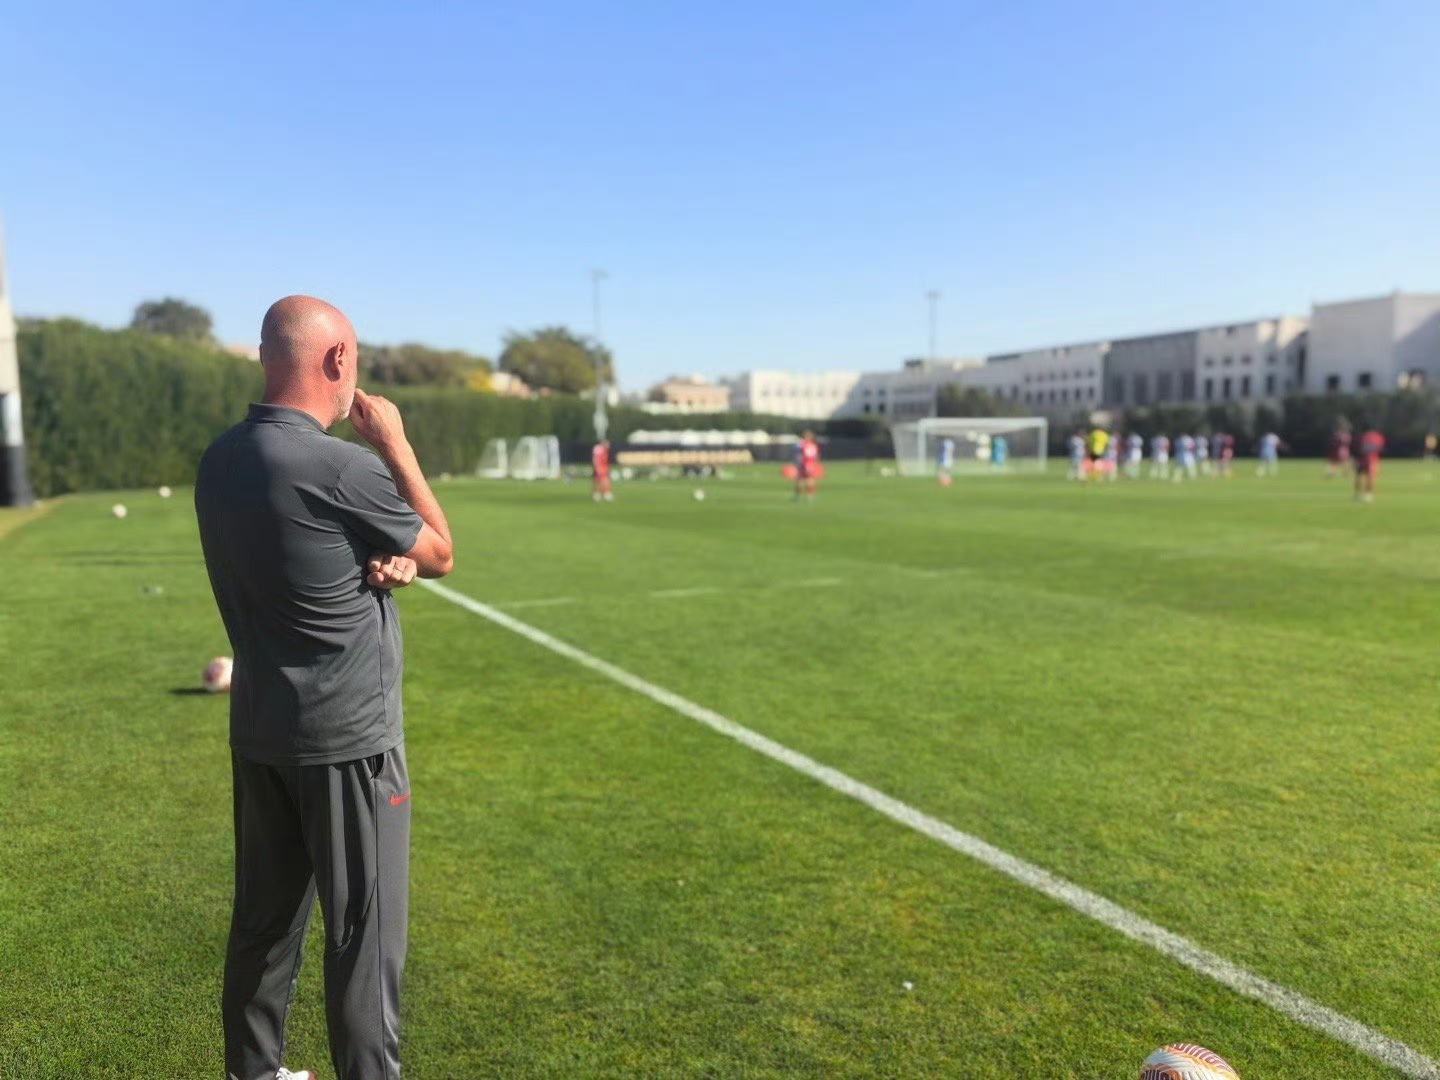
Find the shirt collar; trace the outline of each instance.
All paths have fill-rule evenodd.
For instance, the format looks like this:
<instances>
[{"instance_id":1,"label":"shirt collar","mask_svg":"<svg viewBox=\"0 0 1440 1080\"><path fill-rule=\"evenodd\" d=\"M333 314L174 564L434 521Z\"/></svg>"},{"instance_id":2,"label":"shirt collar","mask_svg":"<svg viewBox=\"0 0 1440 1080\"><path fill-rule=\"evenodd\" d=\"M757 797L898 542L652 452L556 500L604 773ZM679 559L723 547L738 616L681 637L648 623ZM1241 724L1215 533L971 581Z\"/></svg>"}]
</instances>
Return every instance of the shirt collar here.
<instances>
[{"instance_id":1,"label":"shirt collar","mask_svg":"<svg viewBox=\"0 0 1440 1080\"><path fill-rule=\"evenodd\" d=\"M252 403L249 407L247 419L258 422L308 425L317 431L324 432L324 427L310 414L292 407L263 403Z\"/></svg>"}]
</instances>

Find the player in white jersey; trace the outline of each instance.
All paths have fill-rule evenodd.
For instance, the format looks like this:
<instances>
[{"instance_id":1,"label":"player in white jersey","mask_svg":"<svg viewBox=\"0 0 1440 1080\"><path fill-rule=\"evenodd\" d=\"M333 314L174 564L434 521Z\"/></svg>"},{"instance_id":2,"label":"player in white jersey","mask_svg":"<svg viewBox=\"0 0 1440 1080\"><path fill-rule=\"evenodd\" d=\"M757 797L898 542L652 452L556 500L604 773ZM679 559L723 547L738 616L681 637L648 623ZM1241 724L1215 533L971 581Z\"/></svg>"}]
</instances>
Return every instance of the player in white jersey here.
<instances>
[{"instance_id":1,"label":"player in white jersey","mask_svg":"<svg viewBox=\"0 0 1440 1080\"><path fill-rule=\"evenodd\" d=\"M1260 477L1273 477L1278 475L1278 455L1281 445L1281 441L1278 435L1272 432L1267 432L1259 439L1258 454L1258 461L1256 475Z\"/></svg>"},{"instance_id":2,"label":"player in white jersey","mask_svg":"<svg viewBox=\"0 0 1440 1080\"><path fill-rule=\"evenodd\" d=\"M1174 478L1177 482L1185 478L1194 479L1196 474L1195 439L1185 433L1177 441L1177 468Z\"/></svg>"},{"instance_id":3,"label":"player in white jersey","mask_svg":"<svg viewBox=\"0 0 1440 1080\"><path fill-rule=\"evenodd\" d=\"M951 474L953 468L955 444L953 438L946 436L939 441L937 453L937 479L940 487L950 487L952 480Z\"/></svg>"},{"instance_id":4,"label":"player in white jersey","mask_svg":"<svg viewBox=\"0 0 1440 1080\"><path fill-rule=\"evenodd\" d=\"M1209 440L1204 434L1196 436L1196 458L1200 474L1206 476L1211 475Z\"/></svg>"},{"instance_id":5,"label":"player in white jersey","mask_svg":"<svg viewBox=\"0 0 1440 1080\"><path fill-rule=\"evenodd\" d=\"M1170 455L1170 440L1163 434L1157 434L1151 438L1151 460L1150 479L1168 479L1170 471L1169 461Z\"/></svg>"},{"instance_id":6,"label":"player in white jersey","mask_svg":"<svg viewBox=\"0 0 1440 1080\"><path fill-rule=\"evenodd\" d=\"M1133 431L1126 439L1125 473L1128 479L1138 479L1140 476L1143 457L1143 437Z\"/></svg>"},{"instance_id":7,"label":"player in white jersey","mask_svg":"<svg viewBox=\"0 0 1440 1080\"><path fill-rule=\"evenodd\" d=\"M1084 437L1077 432L1070 437L1068 445L1069 453L1067 479L1074 480L1083 480L1085 476L1086 446Z\"/></svg>"}]
</instances>

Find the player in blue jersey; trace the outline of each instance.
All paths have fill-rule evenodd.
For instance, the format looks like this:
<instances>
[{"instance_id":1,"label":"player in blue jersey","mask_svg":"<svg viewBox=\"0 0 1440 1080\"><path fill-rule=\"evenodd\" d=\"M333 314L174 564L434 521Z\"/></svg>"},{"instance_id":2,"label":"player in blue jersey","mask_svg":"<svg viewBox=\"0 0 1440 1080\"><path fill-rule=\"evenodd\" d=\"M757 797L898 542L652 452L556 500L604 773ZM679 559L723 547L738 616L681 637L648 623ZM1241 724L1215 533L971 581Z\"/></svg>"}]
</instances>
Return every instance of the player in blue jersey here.
<instances>
[{"instance_id":1,"label":"player in blue jersey","mask_svg":"<svg viewBox=\"0 0 1440 1080\"><path fill-rule=\"evenodd\" d=\"M1086 442L1084 436L1077 432L1070 437L1068 444L1069 453L1067 479L1074 480L1083 480L1085 475L1086 451Z\"/></svg>"},{"instance_id":2,"label":"player in blue jersey","mask_svg":"<svg viewBox=\"0 0 1440 1080\"><path fill-rule=\"evenodd\" d=\"M1125 466L1124 466L1126 477L1133 480L1140 478L1143 455L1143 437L1137 433L1133 432L1125 439L1126 449Z\"/></svg>"},{"instance_id":3,"label":"player in blue jersey","mask_svg":"<svg viewBox=\"0 0 1440 1080\"><path fill-rule=\"evenodd\" d=\"M1163 434L1155 434L1150 441L1151 458L1150 479L1168 479L1170 472L1170 439Z\"/></svg>"},{"instance_id":4,"label":"player in blue jersey","mask_svg":"<svg viewBox=\"0 0 1440 1080\"><path fill-rule=\"evenodd\" d=\"M1200 474L1206 476L1211 475L1209 440L1204 434L1196 435L1196 458Z\"/></svg>"},{"instance_id":5,"label":"player in blue jersey","mask_svg":"<svg viewBox=\"0 0 1440 1080\"><path fill-rule=\"evenodd\" d=\"M1177 482L1183 479L1195 479L1196 473L1195 438L1185 433L1177 441L1178 446L1177 457L1177 469L1174 477Z\"/></svg>"},{"instance_id":6,"label":"player in blue jersey","mask_svg":"<svg viewBox=\"0 0 1440 1080\"><path fill-rule=\"evenodd\" d=\"M1008 456L1008 442L1002 435L997 435L991 440L990 455L990 461L993 468L998 469L1004 469Z\"/></svg>"},{"instance_id":7,"label":"player in blue jersey","mask_svg":"<svg viewBox=\"0 0 1440 1080\"><path fill-rule=\"evenodd\" d=\"M1258 462L1256 472L1257 477L1273 477L1278 475L1278 456L1281 446L1281 441L1278 435L1273 432L1267 432L1260 437L1258 448Z\"/></svg>"},{"instance_id":8,"label":"player in blue jersey","mask_svg":"<svg viewBox=\"0 0 1440 1080\"><path fill-rule=\"evenodd\" d=\"M939 441L937 452L937 477L940 487L947 487L951 486L955 446L953 438L946 436Z\"/></svg>"}]
</instances>

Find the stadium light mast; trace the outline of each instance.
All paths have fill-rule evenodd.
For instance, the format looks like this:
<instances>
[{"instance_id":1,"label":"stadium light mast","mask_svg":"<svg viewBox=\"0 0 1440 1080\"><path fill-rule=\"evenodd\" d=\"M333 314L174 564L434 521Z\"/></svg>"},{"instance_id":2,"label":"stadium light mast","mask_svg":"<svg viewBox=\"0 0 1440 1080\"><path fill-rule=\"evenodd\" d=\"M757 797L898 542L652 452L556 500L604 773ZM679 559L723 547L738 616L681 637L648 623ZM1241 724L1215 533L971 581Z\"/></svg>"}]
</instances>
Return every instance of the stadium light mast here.
<instances>
[{"instance_id":1,"label":"stadium light mast","mask_svg":"<svg viewBox=\"0 0 1440 1080\"><path fill-rule=\"evenodd\" d=\"M933 364L937 359L937 308L941 293L937 290L931 289L926 294L929 306L929 346L928 359Z\"/></svg>"},{"instance_id":2,"label":"stadium light mast","mask_svg":"<svg viewBox=\"0 0 1440 1080\"><path fill-rule=\"evenodd\" d=\"M6 285L3 244L3 236L0 236L0 506L28 506L33 504L33 494L29 483L22 424L20 378L16 340L16 327Z\"/></svg>"},{"instance_id":3,"label":"stadium light mast","mask_svg":"<svg viewBox=\"0 0 1440 1080\"><path fill-rule=\"evenodd\" d=\"M597 440L603 440L608 430L608 419L605 400L605 390L601 358L599 353L602 337L601 310L601 283L608 278L607 272L599 268L591 270L592 294L593 335L597 349L595 360L596 377L595 404L593 423Z\"/></svg>"}]
</instances>

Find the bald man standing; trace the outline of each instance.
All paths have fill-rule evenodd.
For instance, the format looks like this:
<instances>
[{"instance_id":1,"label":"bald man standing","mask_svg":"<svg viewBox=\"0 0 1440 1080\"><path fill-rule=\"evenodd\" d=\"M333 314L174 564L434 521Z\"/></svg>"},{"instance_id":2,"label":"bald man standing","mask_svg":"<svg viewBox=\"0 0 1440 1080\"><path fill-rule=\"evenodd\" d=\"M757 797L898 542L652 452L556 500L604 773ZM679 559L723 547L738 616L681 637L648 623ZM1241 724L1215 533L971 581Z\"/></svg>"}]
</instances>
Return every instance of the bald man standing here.
<instances>
[{"instance_id":1,"label":"bald man standing","mask_svg":"<svg viewBox=\"0 0 1440 1080\"><path fill-rule=\"evenodd\" d=\"M399 1077L399 991L406 946L411 798L403 745L401 633L392 589L450 572L453 558L448 522L421 473L395 405L357 390L356 332L341 311L318 299L291 295L271 305L262 324L260 355L265 381L264 401L208 448L199 466L195 499L206 566L236 661L229 706L234 796L235 892L221 1001L228 1080L311 1080L311 1074L283 1068L284 1033L309 916L318 894L325 925L325 993L331 1056L338 1080L394 1080ZM325 433L346 416L375 453Z\"/></svg>"}]
</instances>

